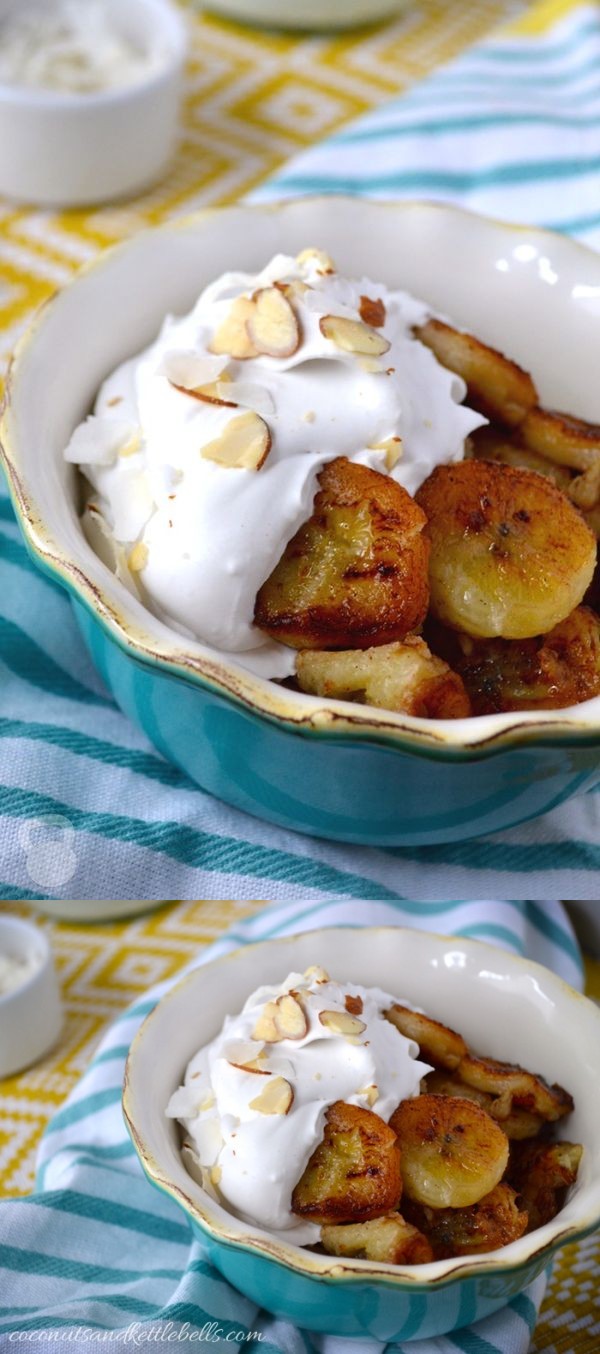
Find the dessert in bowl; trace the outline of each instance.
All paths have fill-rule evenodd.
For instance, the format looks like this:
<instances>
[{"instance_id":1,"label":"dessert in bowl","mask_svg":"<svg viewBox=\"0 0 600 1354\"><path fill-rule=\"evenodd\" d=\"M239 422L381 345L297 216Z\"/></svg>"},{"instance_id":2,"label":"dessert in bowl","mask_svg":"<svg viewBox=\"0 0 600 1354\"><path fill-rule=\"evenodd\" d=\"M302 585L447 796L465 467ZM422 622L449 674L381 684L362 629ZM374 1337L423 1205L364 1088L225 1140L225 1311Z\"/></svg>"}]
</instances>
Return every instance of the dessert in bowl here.
<instances>
[{"instance_id":1,"label":"dessert in bowl","mask_svg":"<svg viewBox=\"0 0 600 1354\"><path fill-rule=\"evenodd\" d=\"M518 513L523 476L554 507L567 504L561 539L581 545L566 587L551 568L538 591L562 599L557 617L546 610L532 625L547 636L574 614L580 651L589 651L592 681L562 686L567 708L550 709L569 636L531 644L532 628L475 628L475 644L455 652L455 620L437 600L431 614L444 633L421 633L427 606L426 536L435 557L434 507L415 502L439 472L448 473L485 421L466 384L415 335L434 310L534 369L541 409L558 405L595 418L589 345L595 325L583 298L598 260L569 243L538 232L518 232L439 206L305 201L271 209L239 208L141 236L102 260L49 308L17 355L3 431L6 464L26 536L37 557L74 591L78 617L96 661L121 705L140 720L157 746L207 788L231 802L291 827L325 836L392 844L462 838L520 821L597 780L597 699L596 622L578 608L593 570L594 537L570 498L597 446L584 445L563 490L547 478L504 463L518 439L493 428L495 462L464 462L481 500L478 476L519 484L512 508ZM295 552L302 572L307 554L301 532L309 530L311 558L319 557L319 515L355 527L367 501L366 482L376 511L367 512L366 528L411 504L402 560L375 557L383 603L376 618L362 603L362 577L317 633L315 597L287 605L299 579L277 576ZM30 398L60 341L78 372L74 390L46 391L55 413L40 427ZM243 321L244 342L252 329L262 360L232 354L232 334L218 335L240 298L255 308ZM392 689L400 663L425 671L414 701L391 699L383 660L393 663ZM340 272L308 263L294 274L291 264L311 238L330 251ZM79 521L76 478L62 460L65 448L95 489L84 500L85 541ZM130 361L156 334L166 313L186 314L209 283L192 316L168 326L143 357ZM176 484L194 436L194 483ZM415 587L399 597L388 577L404 568ZM467 259L481 286L467 295L458 283ZM307 349L286 335L283 316L299 319ZM273 355L273 296L286 348ZM124 310L117 343L109 311L118 293ZM539 260L549 256L561 287L550 291ZM135 373L137 406L127 406L127 371ZM218 280L236 258L248 276ZM391 506L378 502L374 481L396 495ZM265 258L285 251L289 258L261 274ZM352 276L369 311L357 317ZM427 378L420 405L416 353ZM147 505L148 471L160 512ZM450 671L450 702L437 700ZM487 706L477 699L490 685L497 684ZM452 497L437 485L437 504ZM444 556L448 521L439 530ZM425 302L399 298L407 289ZM101 443L108 422L114 441ZM528 443L519 453L536 458Z\"/></svg>"},{"instance_id":2,"label":"dessert in bowl","mask_svg":"<svg viewBox=\"0 0 600 1354\"><path fill-rule=\"evenodd\" d=\"M214 1264L236 1287L268 1309L313 1329L389 1340L434 1336L485 1316L511 1299L546 1266L553 1250L596 1226L600 1215L600 1159L593 1111L600 1073L597 1060L598 1010L546 970L476 942L400 930L351 929L320 931L251 947L197 969L170 991L140 1029L129 1056L124 1095L125 1116L146 1173L183 1207ZM540 1111L554 1116L551 1146L546 1123L540 1140L510 1139L510 1171L505 1175L508 1132L530 1131ZM489 1099L473 1082L499 1073L491 1059L508 1059L537 1070L533 1076L504 1067ZM551 1207L549 1165L571 1166ZM537 1165L524 1180L523 1162L537 1152ZM403 1032L381 1015L394 1008ZM321 959L332 979L313 970L315 957ZM444 1119L431 1128L431 1104ZM509 1108L506 1076L516 1093ZM574 1101L554 1082L568 1083ZM305 1013L301 1031L294 1003ZM482 1065L473 1048L490 1055ZM465 1094L456 1097L457 1077Z\"/></svg>"}]
</instances>

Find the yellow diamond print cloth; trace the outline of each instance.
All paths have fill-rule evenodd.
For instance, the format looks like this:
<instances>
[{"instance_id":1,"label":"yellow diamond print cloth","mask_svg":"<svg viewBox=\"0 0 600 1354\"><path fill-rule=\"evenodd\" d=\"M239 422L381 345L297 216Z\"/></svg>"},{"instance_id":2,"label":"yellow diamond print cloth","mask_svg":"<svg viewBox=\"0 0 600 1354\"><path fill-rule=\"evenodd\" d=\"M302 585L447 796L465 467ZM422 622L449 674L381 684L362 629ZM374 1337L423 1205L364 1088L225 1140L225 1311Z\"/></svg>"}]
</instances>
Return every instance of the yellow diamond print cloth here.
<instances>
[{"instance_id":1,"label":"yellow diamond print cloth","mask_svg":"<svg viewBox=\"0 0 600 1354\"><path fill-rule=\"evenodd\" d=\"M316 191L445 199L501 216L551 226L593 245L600 241L600 10L591 4L569 8L555 0L529 9L508 29L479 43L392 102L384 98L482 31L502 12L497 5L442 6L423 2L420 8L405 10L395 24L354 39L304 40L245 32L197 19L184 149L167 185L129 205L58 217L0 207L5 350L23 323L23 292L29 305L63 282L103 245L151 222L252 190L261 200ZM210 798L161 758L108 697L83 648L68 600L31 565L6 496L0 498L0 897L139 897L245 897L257 893L276 899L348 897L587 897L600 867L600 792L584 793L533 822L471 842L389 850L311 841L259 822ZM261 188L257 181L318 134L335 135L303 154ZM212 102L213 140L203 123L199 90ZM376 102L379 108L338 131L339 123ZM203 65L200 37L209 54Z\"/></svg>"},{"instance_id":2,"label":"yellow diamond print cloth","mask_svg":"<svg viewBox=\"0 0 600 1354\"><path fill-rule=\"evenodd\" d=\"M110 1026L85 1074L48 1126L40 1151L35 1193L0 1204L0 1350L7 1353L17 1345L43 1349L50 1341L59 1354L81 1353L94 1340L87 1331L110 1332L116 1348L140 1347L166 1339L171 1329L184 1345L190 1328L200 1332L216 1320L224 1333L217 1348L243 1348L248 1331L259 1331L268 1354L382 1354L527 1354L546 1285L546 1271L490 1317L437 1339L419 1339L427 1304L416 1304L410 1337L384 1346L366 1337L361 1342L299 1330L288 1320L273 1317L225 1283L174 1201L146 1181L123 1123L120 1105L125 1055L141 1022L176 979L170 977L145 992ZM189 964L191 968L243 945L330 926L416 926L421 930L483 940L546 965L575 987L582 986L581 957L563 905L486 902L431 904L349 902L342 898L330 904L303 902L267 907L244 921L235 920L230 930ZM587 1265L593 1283L596 1240L577 1252L576 1263ZM166 941L177 937L177 914L168 914ZM455 1320L469 1308L464 1296L454 1307ZM581 1344L582 1354L593 1354L593 1345ZM572 1283L572 1262L562 1284ZM565 1309L557 1292L559 1315Z\"/></svg>"}]
</instances>

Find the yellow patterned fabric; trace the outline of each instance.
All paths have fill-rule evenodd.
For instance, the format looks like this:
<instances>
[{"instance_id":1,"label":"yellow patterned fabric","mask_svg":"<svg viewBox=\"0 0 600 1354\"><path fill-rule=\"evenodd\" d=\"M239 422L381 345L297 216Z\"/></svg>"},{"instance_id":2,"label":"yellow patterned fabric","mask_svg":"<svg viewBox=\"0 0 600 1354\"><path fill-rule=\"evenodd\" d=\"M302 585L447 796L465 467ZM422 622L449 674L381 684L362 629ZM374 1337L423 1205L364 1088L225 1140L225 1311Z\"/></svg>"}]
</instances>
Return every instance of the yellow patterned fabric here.
<instances>
[{"instance_id":1,"label":"yellow patterned fabric","mask_svg":"<svg viewBox=\"0 0 600 1354\"><path fill-rule=\"evenodd\" d=\"M38 918L51 939L61 983L65 1012L65 1026L58 1048L30 1071L0 1083L0 1197L27 1194L33 1186L37 1145L45 1125L85 1070L108 1023L151 985L175 974L197 952L242 918L260 911L263 902L205 902L169 903L158 910L126 922L87 926L54 923ZM600 1347L597 1276L600 1271L600 1236L598 1232L577 1246L572 1246L559 1253L531 1349L536 1354L597 1354ZM600 963L587 964L588 993L600 1001ZM32 919L36 916L26 904L10 904L11 913Z\"/></svg>"}]
</instances>

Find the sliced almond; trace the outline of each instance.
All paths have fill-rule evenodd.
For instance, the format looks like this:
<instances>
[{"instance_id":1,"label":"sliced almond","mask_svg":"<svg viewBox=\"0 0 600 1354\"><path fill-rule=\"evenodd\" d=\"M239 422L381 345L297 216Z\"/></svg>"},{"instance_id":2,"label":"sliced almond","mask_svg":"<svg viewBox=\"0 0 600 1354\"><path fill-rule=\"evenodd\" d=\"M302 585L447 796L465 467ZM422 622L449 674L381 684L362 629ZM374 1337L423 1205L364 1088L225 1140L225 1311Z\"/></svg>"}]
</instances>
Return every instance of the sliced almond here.
<instances>
[{"instance_id":1,"label":"sliced almond","mask_svg":"<svg viewBox=\"0 0 600 1354\"><path fill-rule=\"evenodd\" d=\"M369 450L382 451L385 453L385 461L386 467L390 472L402 457L403 451L403 446L402 439L398 436L393 436L369 447Z\"/></svg>"},{"instance_id":2,"label":"sliced almond","mask_svg":"<svg viewBox=\"0 0 600 1354\"><path fill-rule=\"evenodd\" d=\"M193 388L179 385L172 381L170 383L182 393L201 401L225 407L237 408L237 401L228 398L230 392L229 387L232 383L230 378L224 372L218 380Z\"/></svg>"},{"instance_id":3,"label":"sliced almond","mask_svg":"<svg viewBox=\"0 0 600 1354\"><path fill-rule=\"evenodd\" d=\"M341 316L327 315L321 317L319 322L321 333L343 351L371 357L377 357L383 355L391 346L388 340L360 320L355 320Z\"/></svg>"},{"instance_id":4,"label":"sliced almond","mask_svg":"<svg viewBox=\"0 0 600 1354\"><path fill-rule=\"evenodd\" d=\"M267 458L271 445L271 436L267 425L261 417L253 411L249 411L230 420L219 437L201 448L201 456L227 468L241 468L249 470L259 470Z\"/></svg>"},{"instance_id":5,"label":"sliced almond","mask_svg":"<svg viewBox=\"0 0 600 1354\"><path fill-rule=\"evenodd\" d=\"M325 1010L320 1012L319 1019L323 1026L334 1032L347 1037L356 1036L363 1032L366 1028L365 1023L356 1017L346 1012L330 1010Z\"/></svg>"},{"instance_id":6,"label":"sliced almond","mask_svg":"<svg viewBox=\"0 0 600 1354\"><path fill-rule=\"evenodd\" d=\"M276 1007L275 1023L282 1037L293 1040L298 1040L304 1038L308 1029L308 1025L305 1013L297 999L289 993L277 998Z\"/></svg>"},{"instance_id":7,"label":"sliced almond","mask_svg":"<svg viewBox=\"0 0 600 1354\"><path fill-rule=\"evenodd\" d=\"M379 298L373 299L361 294L359 308L360 319L367 325L377 328L381 327L385 324L386 316L386 308L384 302Z\"/></svg>"},{"instance_id":8,"label":"sliced almond","mask_svg":"<svg viewBox=\"0 0 600 1354\"><path fill-rule=\"evenodd\" d=\"M247 324L254 312L254 303L250 298L241 296L235 300L225 318L214 335L209 347L210 352L217 355L226 354L237 360L244 360L259 355L248 333Z\"/></svg>"},{"instance_id":9,"label":"sliced almond","mask_svg":"<svg viewBox=\"0 0 600 1354\"><path fill-rule=\"evenodd\" d=\"M164 376L178 389L191 393L208 383L218 381L228 363L226 357L210 356L190 350L172 350L164 355L158 373Z\"/></svg>"},{"instance_id":10,"label":"sliced almond","mask_svg":"<svg viewBox=\"0 0 600 1354\"><path fill-rule=\"evenodd\" d=\"M330 976L326 970L320 966L312 965L307 968L304 973L303 976L307 978L314 978L316 983L325 983L330 981Z\"/></svg>"},{"instance_id":11,"label":"sliced almond","mask_svg":"<svg viewBox=\"0 0 600 1354\"><path fill-rule=\"evenodd\" d=\"M277 281L273 284L278 290L284 294L291 303L296 299L302 300L306 294L310 289L307 283L297 279L290 281Z\"/></svg>"},{"instance_id":12,"label":"sliced almond","mask_svg":"<svg viewBox=\"0 0 600 1354\"><path fill-rule=\"evenodd\" d=\"M282 291L275 287L259 290L253 297L253 310L247 321L247 330L251 343L258 352L276 358L287 358L296 352L300 343L300 330L296 316L289 301Z\"/></svg>"},{"instance_id":13,"label":"sliced almond","mask_svg":"<svg viewBox=\"0 0 600 1354\"><path fill-rule=\"evenodd\" d=\"M336 271L334 262L326 252L316 247L308 247L303 250L297 255L296 262L300 266L304 263L316 262L319 267L319 271L326 274L332 274Z\"/></svg>"},{"instance_id":14,"label":"sliced almond","mask_svg":"<svg viewBox=\"0 0 600 1354\"><path fill-rule=\"evenodd\" d=\"M143 542L138 542L132 549L129 554L127 562L131 572L136 573L141 572L147 564L148 558L148 548Z\"/></svg>"},{"instance_id":15,"label":"sliced almond","mask_svg":"<svg viewBox=\"0 0 600 1354\"><path fill-rule=\"evenodd\" d=\"M269 1001L264 1006L258 1018L251 1036L253 1040L262 1041L266 1043L275 1043L280 1041L282 1037L276 1023L277 1008L275 1001Z\"/></svg>"},{"instance_id":16,"label":"sliced almond","mask_svg":"<svg viewBox=\"0 0 600 1354\"><path fill-rule=\"evenodd\" d=\"M369 1107L371 1107L375 1104L379 1097L378 1087L374 1084L368 1085L370 1086L365 1087L358 1091L358 1094L366 1100Z\"/></svg>"},{"instance_id":17,"label":"sliced almond","mask_svg":"<svg viewBox=\"0 0 600 1354\"><path fill-rule=\"evenodd\" d=\"M258 1095L249 1104L249 1108L268 1115L284 1115L288 1113L292 1105L294 1096L293 1089L289 1082L281 1076L271 1078Z\"/></svg>"},{"instance_id":18,"label":"sliced almond","mask_svg":"<svg viewBox=\"0 0 600 1354\"><path fill-rule=\"evenodd\" d=\"M232 1064L243 1067L247 1063L261 1056L264 1050L257 1050L255 1041L240 1039L232 1039L224 1047L223 1052L226 1060Z\"/></svg>"},{"instance_id":19,"label":"sliced almond","mask_svg":"<svg viewBox=\"0 0 600 1354\"><path fill-rule=\"evenodd\" d=\"M353 1015L361 1015L363 1010L363 1002L361 996L353 996L348 993L345 997L345 1007L347 1012Z\"/></svg>"}]
</instances>

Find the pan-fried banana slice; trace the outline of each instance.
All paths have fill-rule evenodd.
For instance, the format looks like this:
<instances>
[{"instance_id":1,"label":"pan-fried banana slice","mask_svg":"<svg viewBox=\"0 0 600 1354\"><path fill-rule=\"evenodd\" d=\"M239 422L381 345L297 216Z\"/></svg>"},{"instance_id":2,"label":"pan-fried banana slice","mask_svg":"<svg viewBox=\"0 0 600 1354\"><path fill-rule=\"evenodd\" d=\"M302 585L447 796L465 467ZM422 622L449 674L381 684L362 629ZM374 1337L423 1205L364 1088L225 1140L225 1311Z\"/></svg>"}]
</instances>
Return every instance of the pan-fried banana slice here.
<instances>
[{"instance_id":1,"label":"pan-fried banana slice","mask_svg":"<svg viewBox=\"0 0 600 1354\"><path fill-rule=\"evenodd\" d=\"M390 1127L397 1133L400 1147L402 1179L405 1193L411 1199L434 1208L463 1208L476 1203L499 1183L506 1169L509 1146L507 1137L495 1121L473 1101L464 1098L422 1094L400 1104L390 1119Z\"/></svg>"},{"instance_id":2,"label":"pan-fried banana slice","mask_svg":"<svg viewBox=\"0 0 600 1354\"><path fill-rule=\"evenodd\" d=\"M399 1148L395 1132L372 1111L338 1101L331 1106L327 1113L323 1140L314 1151L302 1176L292 1193L292 1210L299 1215L321 1223L356 1222L366 1221L392 1211L399 1205L402 1189Z\"/></svg>"},{"instance_id":3,"label":"pan-fried banana slice","mask_svg":"<svg viewBox=\"0 0 600 1354\"><path fill-rule=\"evenodd\" d=\"M385 1014L387 1020L393 1024L405 1038L414 1040L419 1046L421 1059L435 1067L454 1069L468 1052L468 1046L460 1034L424 1014L395 1003Z\"/></svg>"},{"instance_id":4,"label":"pan-fried banana slice","mask_svg":"<svg viewBox=\"0 0 600 1354\"><path fill-rule=\"evenodd\" d=\"M452 1208L434 1209L417 1205L411 1205L410 1213L416 1225L421 1228L431 1244L436 1259L491 1252L516 1240L527 1230L528 1215L517 1206L517 1193L506 1183L500 1183L478 1202L466 1208Z\"/></svg>"},{"instance_id":5,"label":"pan-fried banana slice","mask_svg":"<svg viewBox=\"0 0 600 1354\"><path fill-rule=\"evenodd\" d=\"M476 640L438 626L429 628L428 641L463 679L475 715L529 709L563 709L600 695L600 617L589 607L581 606L543 638L521 640Z\"/></svg>"},{"instance_id":6,"label":"pan-fried banana slice","mask_svg":"<svg viewBox=\"0 0 600 1354\"><path fill-rule=\"evenodd\" d=\"M416 1228L407 1222L397 1212L363 1223L345 1225L323 1226L320 1238L326 1252L333 1255L370 1260L375 1262L402 1265L410 1265L430 1262L434 1257L430 1243Z\"/></svg>"},{"instance_id":7,"label":"pan-fried banana slice","mask_svg":"<svg viewBox=\"0 0 600 1354\"><path fill-rule=\"evenodd\" d=\"M537 407L529 411L520 431L520 437L526 446L561 467L569 467L580 472L571 481L568 491L573 501L581 510L591 510L597 505L600 498L600 427L564 413L545 410Z\"/></svg>"},{"instance_id":8,"label":"pan-fried banana slice","mask_svg":"<svg viewBox=\"0 0 600 1354\"><path fill-rule=\"evenodd\" d=\"M507 1178L520 1195L523 1208L527 1210L530 1222L527 1230L531 1231L551 1220L563 1207L567 1190L575 1183L583 1151L582 1145L562 1141L551 1143L519 1143L512 1147Z\"/></svg>"},{"instance_id":9,"label":"pan-fried banana slice","mask_svg":"<svg viewBox=\"0 0 600 1354\"><path fill-rule=\"evenodd\" d=\"M477 1090L460 1082L456 1076L450 1078L444 1070L431 1072L425 1079L425 1091L430 1094L456 1096L473 1100L493 1118L498 1118L495 1109L497 1102L491 1094ZM501 1128L510 1140L530 1139L537 1136L544 1123L542 1118L523 1109L514 1108L511 1112L499 1120Z\"/></svg>"},{"instance_id":10,"label":"pan-fried banana slice","mask_svg":"<svg viewBox=\"0 0 600 1354\"><path fill-rule=\"evenodd\" d=\"M288 544L278 564L257 595L254 622L275 639L297 648L330 649L366 648L399 640L420 627L428 607L428 540L425 533L425 516L410 495L392 478L341 457L327 464L319 476L320 490L316 495L313 514Z\"/></svg>"},{"instance_id":11,"label":"pan-fried banana slice","mask_svg":"<svg viewBox=\"0 0 600 1354\"><path fill-rule=\"evenodd\" d=\"M363 650L327 651L303 650L298 654L296 672L299 688L310 694L355 702L426 718L447 719L466 717L470 714L470 704L461 679L440 659L431 654L424 641L416 636L407 636L404 641Z\"/></svg>"},{"instance_id":12,"label":"pan-fried banana slice","mask_svg":"<svg viewBox=\"0 0 600 1354\"><path fill-rule=\"evenodd\" d=\"M600 459L600 427L565 413L543 409L537 406L529 411L519 430L519 437L526 447L557 464L584 472Z\"/></svg>"},{"instance_id":13,"label":"pan-fried banana slice","mask_svg":"<svg viewBox=\"0 0 600 1354\"><path fill-rule=\"evenodd\" d=\"M546 633L566 617L581 601L594 573L597 543L591 531L566 496L546 478L538 474L489 461L468 460L458 464L437 467L417 492L417 501L427 514L432 545L430 563L431 612L442 623L474 637L526 638Z\"/></svg>"},{"instance_id":14,"label":"pan-fried banana slice","mask_svg":"<svg viewBox=\"0 0 600 1354\"><path fill-rule=\"evenodd\" d=\"M523 445L518 430L512 437L500 425L488 424L469 435L469 455L475 459L495 461L518 468L536 471L551 479L563 492L568 493L572 482L572 473L568 468L550 460L541 454Z\"/></svg>"},{"instance_id":15,"label":"pan-fried banana slice","mask_svg":"<svg viewBox=\"0 0 600 1354\"><path fill-rule=\"evenodd\" d=\"M510 426L518 425L537 401L537 391L530 375L500 352L486 345L471 335L457 330L437 319L431 319L423 326L415 330L416 337L428 346L442 365L460 375L467 385L467 402L489 417Z\"/></svg>"},{"instance_id":16,"label":"pan-fried banana slice","mask_svg":"<svg viewBox=\"0 0 600 1354\"><path fill-rule=\"evenodd\" d=\"M538 1115L547 1122L557 1121L573 1110L573 1100L570 1094L557 1084L551 1086L540 1076L518 1066L468 1054L458 1065L457 1076L462 1083L492 1095L496 1100L495 1117L500 1118L511 1113L514 1107L521 1108Z\"/></svg>"}]
</instances>

